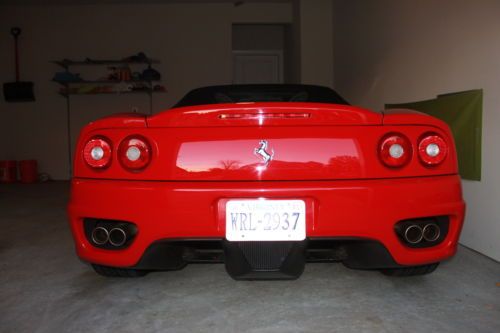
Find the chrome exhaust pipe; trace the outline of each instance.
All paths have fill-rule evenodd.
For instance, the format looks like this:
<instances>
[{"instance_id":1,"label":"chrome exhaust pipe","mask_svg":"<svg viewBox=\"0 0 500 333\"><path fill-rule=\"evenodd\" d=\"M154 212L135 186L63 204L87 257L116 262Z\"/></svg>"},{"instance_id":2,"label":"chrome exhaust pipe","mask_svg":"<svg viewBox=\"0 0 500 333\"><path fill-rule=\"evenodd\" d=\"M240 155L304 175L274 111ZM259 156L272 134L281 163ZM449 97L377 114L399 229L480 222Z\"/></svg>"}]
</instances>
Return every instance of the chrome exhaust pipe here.
<instances>
[{"instance_id":1,"label":"chrome exhaust pipe","mask_svg":"<svg viewBox=\"0 0 500 333\"><path fill-rule=\"evenodd\" d=\"M117 247L121 246L125 244L127 240L127 235L125 231L121 228L120 227L116 227L116 228L111 229L109 233L109 243L114 246Z\"/></svg>"},{"instance_id":2,"label":"chrome exhaust pipe","mask_svg":"<svg viewBox=\"0 0 500 333\"><path fill-rule=\"evenodd\" d=\"M405 229L404 235L404 239L409 243L412 244L416 244L422 241L423 237L423 231L421 227L417 225L414 224L409 226Z\"/></svg>"},{"instance_id":3,"label":"chrome exhaust pipe","mask_svg":"<svg viewBox=\"0 0 500 333\"><path fill-rule=\"evenodd\" d=\"M440 238L440 229L438 225L434 223L431 223L424 226L423 231L423 237L426 241L431 242L433 242Z\"/></svg>"},{"instance_id":4,"label":"chrome exhaust pipe","mask_svg":"<svg viewBox=\"0 0 500 333\"><path fill-rule=\"evenodd\" d=\"M107 229L103 227L98 227L93 229L91 236L92 241L96 244L99 245L103 245L107 243L109 239L109 233Z\"/></svg>"}]
</instances>

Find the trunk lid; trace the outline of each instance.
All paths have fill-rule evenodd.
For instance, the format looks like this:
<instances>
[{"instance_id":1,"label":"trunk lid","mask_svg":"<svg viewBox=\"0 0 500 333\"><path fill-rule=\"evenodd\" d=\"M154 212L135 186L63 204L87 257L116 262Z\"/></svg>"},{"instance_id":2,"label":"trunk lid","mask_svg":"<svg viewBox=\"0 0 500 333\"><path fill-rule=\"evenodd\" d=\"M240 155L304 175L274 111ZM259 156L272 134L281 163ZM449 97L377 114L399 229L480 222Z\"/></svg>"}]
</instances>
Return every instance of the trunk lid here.
<instances>
[{"instance_id":1,"label":"trunk lid","mask_svg":"<svg viewBox=\"0 0 500 333\"><path fill-rule=\"evenodd\" d=\"M168 134L169 142L160 142L162 153L166 146L176 147L169 154L175 157L175 167L172 171L171 179L182 180L262 180L357 178L364 177L360 156L363 154L352 134L361 131L365 126L382 125L382 115L366 109L345 105L314 103L238 103L185 107L170 110L146 119L149 129Z\"/></svg>"}]
</instances>

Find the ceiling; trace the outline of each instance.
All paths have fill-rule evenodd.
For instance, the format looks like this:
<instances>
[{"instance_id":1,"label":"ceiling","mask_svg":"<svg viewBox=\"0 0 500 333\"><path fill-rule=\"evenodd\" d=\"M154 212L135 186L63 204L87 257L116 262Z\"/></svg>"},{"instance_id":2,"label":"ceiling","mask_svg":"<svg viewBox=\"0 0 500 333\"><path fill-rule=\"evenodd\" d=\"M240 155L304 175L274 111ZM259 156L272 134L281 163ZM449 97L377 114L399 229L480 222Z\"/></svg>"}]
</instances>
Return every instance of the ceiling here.
<instances>
[{"instance_id":1,"label":"ceiling","mask_svg":"<svg viewBox=\"0 0 500 333\"><path fill-rule=\"evenodd\" d=\"M238 4L254 2L281 3L287 3L293 0L246 0L242 1L234 0L46 0L42 1L36 0L0 0L0 5L78 5L101 4L155 4L178 3L231 3Z\"/></svg>"}]
</instances>

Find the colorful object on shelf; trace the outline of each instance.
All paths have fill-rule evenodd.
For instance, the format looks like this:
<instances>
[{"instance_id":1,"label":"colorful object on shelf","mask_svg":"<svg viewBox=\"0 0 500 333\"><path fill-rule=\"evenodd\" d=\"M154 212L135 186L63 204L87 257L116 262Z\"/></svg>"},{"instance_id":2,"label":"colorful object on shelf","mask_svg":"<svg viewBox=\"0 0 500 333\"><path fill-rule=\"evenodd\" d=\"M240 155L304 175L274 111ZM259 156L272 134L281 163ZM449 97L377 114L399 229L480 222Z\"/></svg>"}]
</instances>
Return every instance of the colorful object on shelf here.
<instances>
[{"instance_id":1,"label":"colorful object on shelf","mask_svg":"<svg viewBox=\"0 0 500 333\"><path fill-rule=\"evenodd\" d=\"M140 52L135 55L130 56L122 59L123 61L128 62L149 62L150 60L145 54L144 52Z\"/></svg>"},{"instance_id":2,"label":"colorful object on shelf","mask_svg":"<svg viewBox=\"0 0 500 333\"><path fill-rule=\"evenodd\" d=\"M80 94L84 94L95 93L97 90L95 86L89 85L83 85L79 87L77 91Z\"/></svg>"},{"instance_id":3,"label":"colorful object on shelf","mask_svg":"<svg viewBox=\"0 0 500 333\"><path fill-rule=\"evenodd\" d=\"M165 87L162 85L155 85L154 84L153 91L158 92L165 92L167 91Z\"/></svg>"},{"instance_id":4,"label":"colorful object on shelf","mask_svg":"<svg viewBox=\"0 0 500 333\"><path fill-rule=\"evenodd\" d=\"M130 81L132 78L131 69L127 66L110 66L107 68L111 71L110 72L106 78L106 80L115 81Z\"/></svg>"},{"instance_id":5,"label":"colorful object on shelf","mask_svg":"<svg viewBox=\"0 0 500 333\"><path fill-rule=\"evenodd\" d=\"M131 80L135 80L136 81L141 80L141 73L139 72L132 72L131 76Z\"/></svg>"},{"instance_id":6,"label":"colorful object on shelf","mask_svg":"<svg viewBox=\"0 0 500 333\"><path fill-rule=\"evenodd\" d=\"M58 82L62 83L71 82L75 82L82 81L82 78L81 78L79 73L72 73L68 71L63 71L65 72L56 72L52 80Z\"/></svg>"},{"instance_id":7,"label":"colorful object on shelf","mask_svg":"<svg viewBox=\"0 0 500 333\"><path fill-rule=\"evenodd\" d=\"M5 161L0 161L0 183L13 183L17 181L17 161L13 160L3 160Z\"/></svg>"},{"instance_id":8,"label":"colorful object on shelf","mask_svg":"<svg viewBox=\"0 0 500 333\"><path fill-rule=\"evenodd\" d=\"M150 66L142 72L141 77L144 80L154 81L155 80L160 80L161 78L161 74Z\"/></svg>"},{"instance_id":9,"label":"colorful object on shelf","mask_svg":"<svg viewBox=\"0 0 500 333\"><path fill-rule=\"evenodd\" d=\"M120 68L119 73L119 80L124 81L130 81L131 79L131 71L129 67L127 66L125 67Z\"/></svg>"},{"instance_id":10,"label":"colorful object on shelf","mask_svg":"<svg viewBox=\"0 0 500 333\"><path fill-rule=\"evenodd\" d=\"M21 183L28 184L36 183L38 180L38 174L37 161L35 160L23 160L19 162L20 178Z\"/></svg>"},{"instance_id":11,"label":"colorful object on shelf","mask_svg":"<svg viewBox=\"0 0 500 333\"><path fill-rule=\"evenodd\" d=\"M112 87L112 91L117 93L128 92L133 90L134 86L133 84L127 83L125 81L121 81L120 83L115 85Z\"/></svg>"}]
</instances>

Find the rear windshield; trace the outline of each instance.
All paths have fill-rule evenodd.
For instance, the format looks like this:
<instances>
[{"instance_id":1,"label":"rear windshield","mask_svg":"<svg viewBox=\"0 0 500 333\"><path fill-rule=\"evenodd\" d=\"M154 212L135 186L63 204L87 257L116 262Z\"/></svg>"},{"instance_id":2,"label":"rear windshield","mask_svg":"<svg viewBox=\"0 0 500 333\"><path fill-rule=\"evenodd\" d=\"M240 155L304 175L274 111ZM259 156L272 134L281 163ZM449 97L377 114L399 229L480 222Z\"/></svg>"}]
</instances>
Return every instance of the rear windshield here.
<instances>
[{"instance_id":1,"label":"rear windshield","mask_svg":"<svg viewBox=\"0 0 500 333\"><path fill-rule=\"evenodd\" d=\"M228 103L257 102L302 102L325 103L349 105L346 101L332 89L326 87L307 85L286 85L230 85L199 88L191 91L180 100L174 107L179 107L200 105Z\"/></svg>"}]
</instances>

